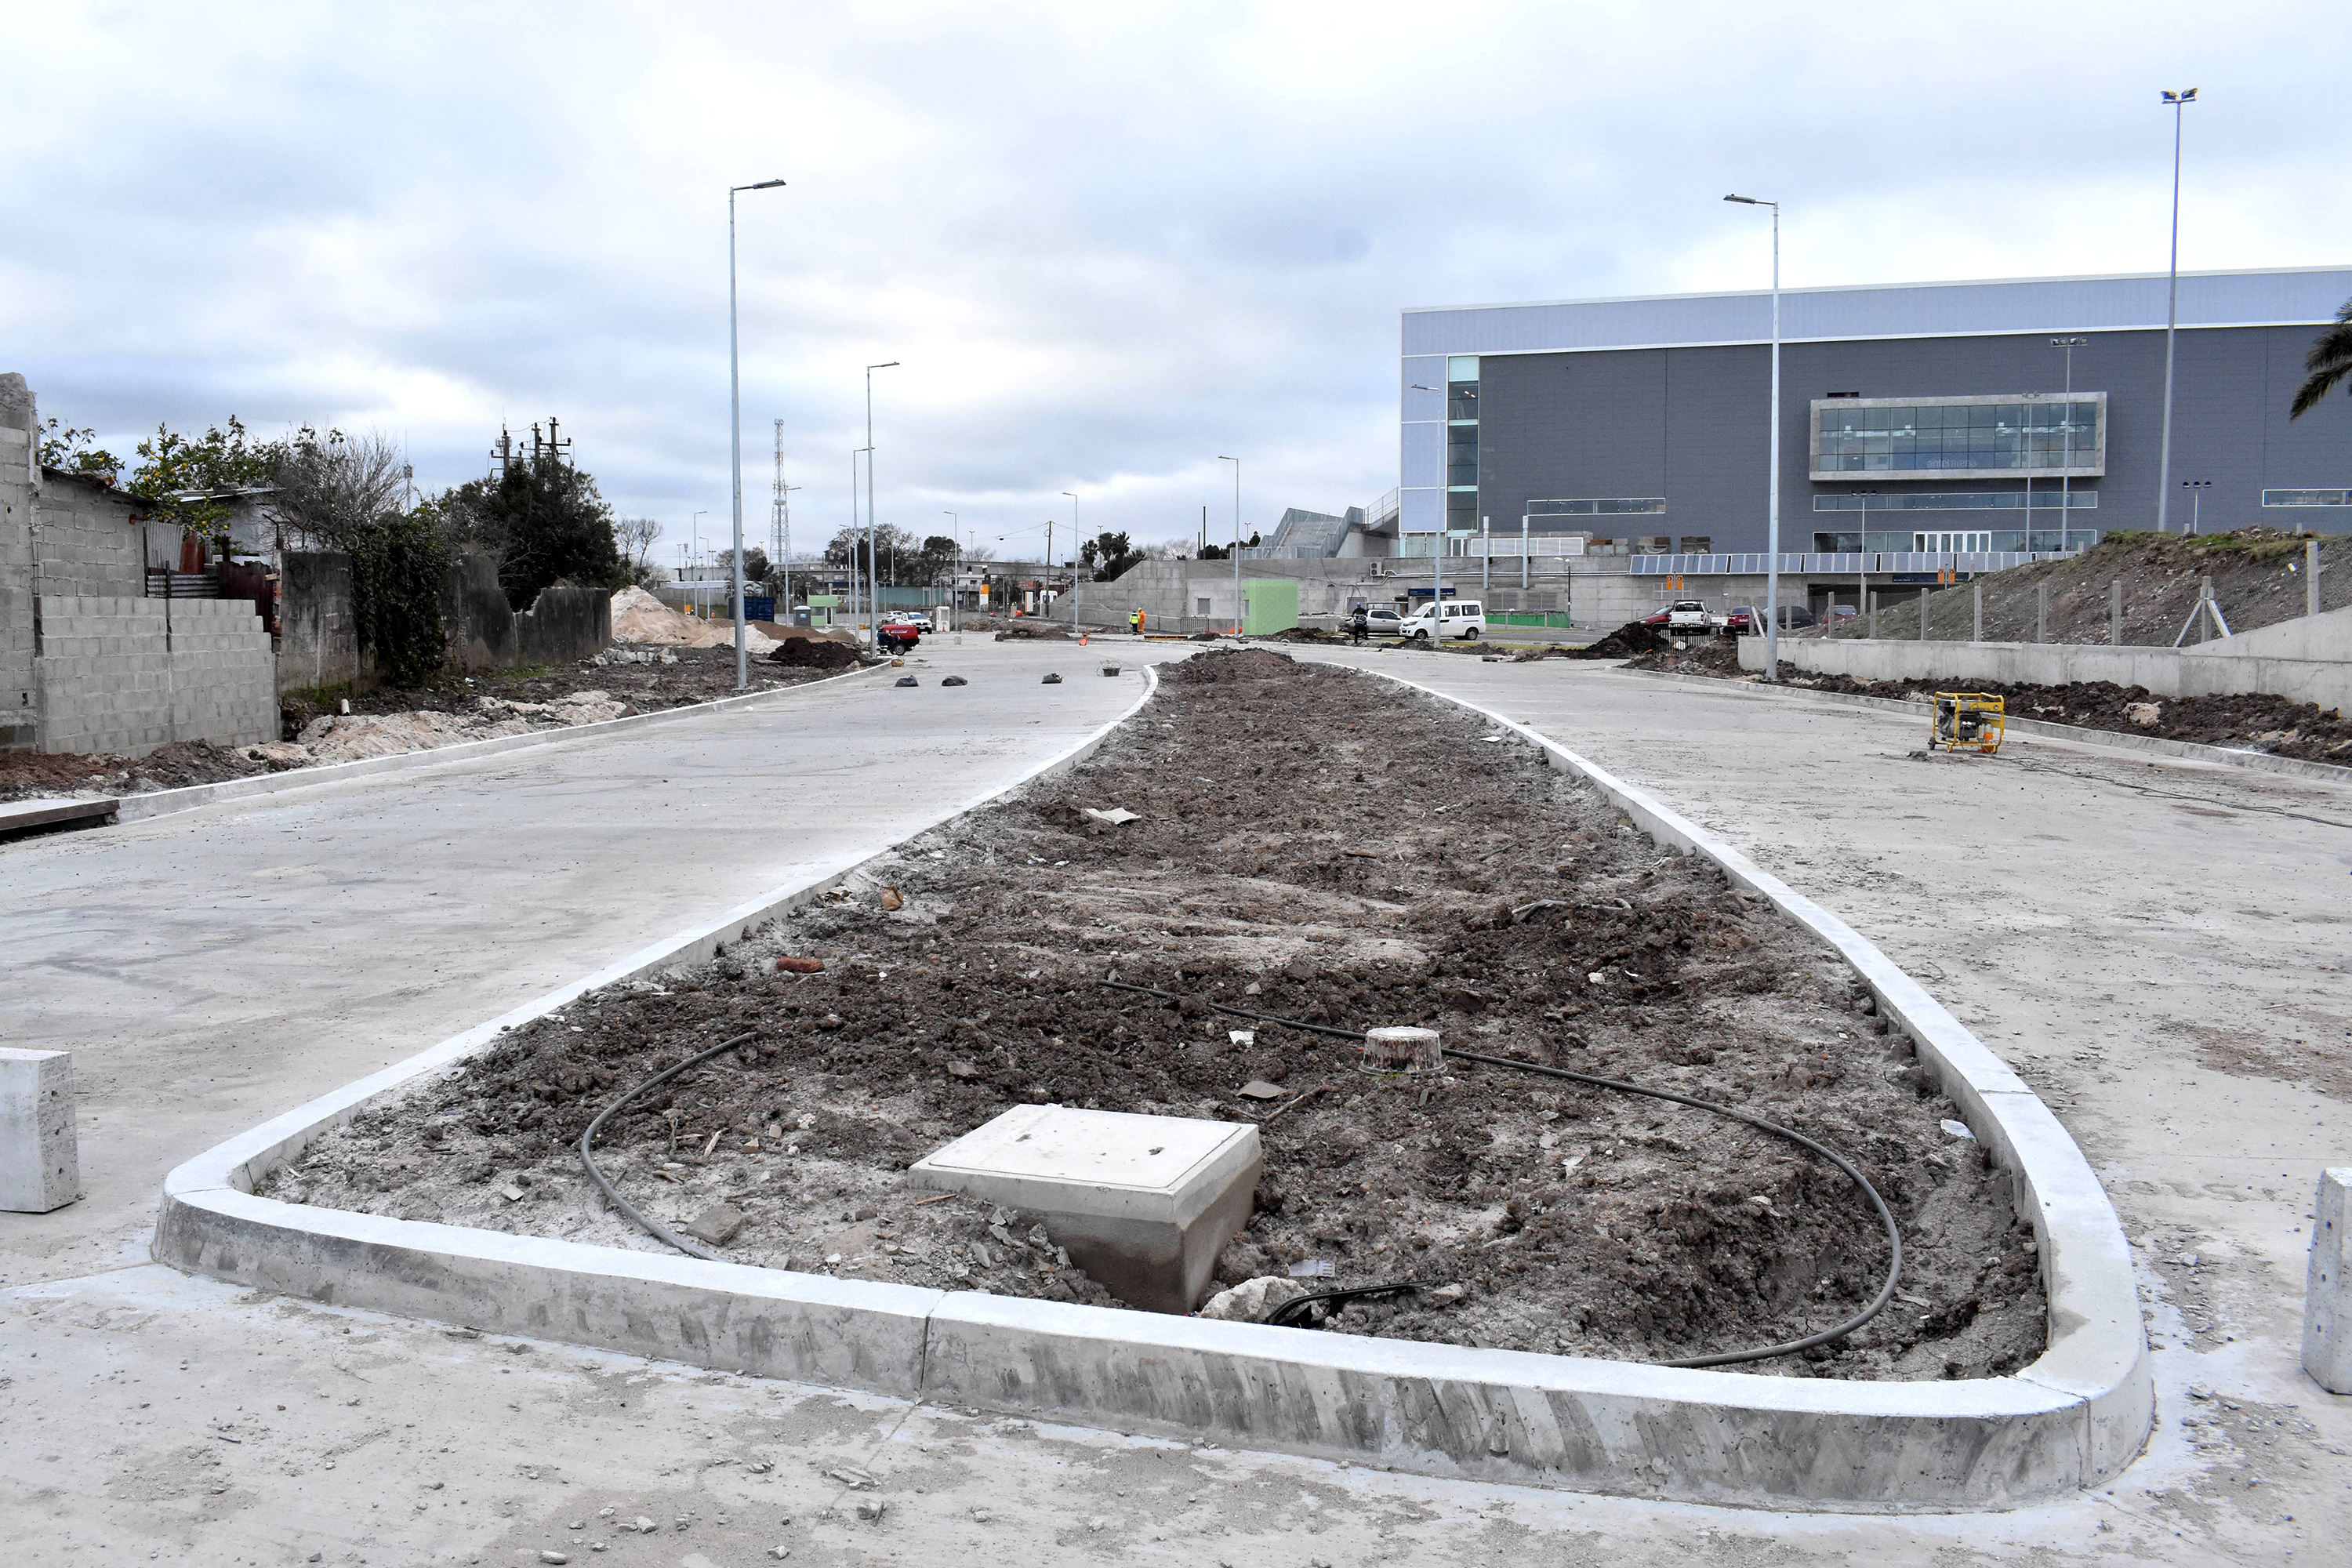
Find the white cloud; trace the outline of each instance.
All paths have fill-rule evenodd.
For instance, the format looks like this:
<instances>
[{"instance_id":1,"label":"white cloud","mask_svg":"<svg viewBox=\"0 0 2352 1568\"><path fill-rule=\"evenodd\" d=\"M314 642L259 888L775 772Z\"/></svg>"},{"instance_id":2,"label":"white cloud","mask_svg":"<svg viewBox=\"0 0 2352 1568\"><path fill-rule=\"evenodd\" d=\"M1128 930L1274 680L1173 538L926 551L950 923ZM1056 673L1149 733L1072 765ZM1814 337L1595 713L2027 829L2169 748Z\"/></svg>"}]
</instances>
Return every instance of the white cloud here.
<instances>
[{"instance_id":1,"label":"white cloud","mask_svg":"<svg viewBox=\"0 0 2352 1568\"><path fill-rule=\"evenodd\" d=\"M1698 5L1418 5L1260 6L53 6L12 18L21 136L0 168L0 339L54 414L127 439L154 424L332 422L400 436L435 485L478 473L498 425L559 415L619 510L723 526L727 506L725 186L780 175L791 187L740 198L745 487L751 527L764 537L772 419L783 417L800 538L846 521L848 451L864 441L863 364L901 359L875 381L881 514L919 532L962 522L1030 548L1078 489L1086 525L1156 540L1230 526L1229 451L1245 458L1244 524L1366 501L1393 485L1396 314L1403 305L1747 287L1764 278L1763 224L1718 198L1748 188L1786 201L1785 276L1793 284L2160 268L2170 149L2158 88L2193 85L2181 261L2189 268L2340 262L2352 248L2335 62L2347 41L2341 6L2083 5L2035 13Z\"/></svg>"}]
</instances>

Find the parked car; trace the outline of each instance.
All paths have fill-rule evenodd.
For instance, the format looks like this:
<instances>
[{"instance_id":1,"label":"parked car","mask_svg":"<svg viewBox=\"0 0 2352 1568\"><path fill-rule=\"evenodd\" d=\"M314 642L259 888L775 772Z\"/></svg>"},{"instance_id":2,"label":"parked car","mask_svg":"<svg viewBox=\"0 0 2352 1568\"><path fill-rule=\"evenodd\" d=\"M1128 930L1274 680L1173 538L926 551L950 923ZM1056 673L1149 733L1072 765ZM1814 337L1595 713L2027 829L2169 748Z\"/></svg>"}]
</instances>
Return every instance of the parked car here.
<instances>
[{"instance_id":1,"label":"parked car","mask_svg":"<svg viewBox=\"0 0 2352 1568\"><path fill-rule=\"evenodd\" d=\"M1850 605L1837 604L1828 606L1821 619L1831 621L1840 621L1856 618L1861 614L1857 607Z\"/></svg>"},{"instance_id":2,"label":"parked car","mask_svg":"<svg viewBox=\"0 0 2352 1568\"><path fill-rule=\"evenodd\" d=\"M1722 619L1709 612L1704 603L1698 600L1675 601L1667 607L1665 626L1670 632L1686 636L1711 636L1723 625Z\"/></svg>"},{"instance_id":3,"label":"parked car","mask_svg":"<svg viewBox=\"0 0 2352 1568\"><path fill-rule=\"evenodd\" d=\"M1484 634L1486 627L1482 604L1473 601L1447 601L1441 606L1423 605L1403 621L1402 635L1412 640L1425 642L1449 638L1475 640Z\"/></svg>"},{"instance_id":4,"label":"parked car","mask_svg":"<svg viewBox=\"0 0 2352 1568\"><path fill-rule=\"evenodd\" d=\"M934 630L933 621L927 614L915 612L893 615L887 619L911 626L920 632L929 633Z\"/></svg>"},{"instance_id":5,"label":"parked car","mask_svg":"<svg viewBox=\"0 0 2352 1568\"><path fill-rule=\"evenodd\" d=\"M1766 616L1759 607L1741 605L1732 607L1726 622L1726 630L1735 635L1750 635L1759 629ZM1785 630L1813 626L1817 621L1809 608L1792 604L1779 605L1781 629Z\"/></svg>"},{"instance_id":6,"label":"parked car","mask_svg":"<svg viewBox=\"0 0 2352 1568\"><path fill-rule=\"evenodd\" d=\"M1367 610L1368 634L1374 636L1401 637L1403 632L1404 617L1394 607L1376 606Z\"/></svg>"}]
</instances>

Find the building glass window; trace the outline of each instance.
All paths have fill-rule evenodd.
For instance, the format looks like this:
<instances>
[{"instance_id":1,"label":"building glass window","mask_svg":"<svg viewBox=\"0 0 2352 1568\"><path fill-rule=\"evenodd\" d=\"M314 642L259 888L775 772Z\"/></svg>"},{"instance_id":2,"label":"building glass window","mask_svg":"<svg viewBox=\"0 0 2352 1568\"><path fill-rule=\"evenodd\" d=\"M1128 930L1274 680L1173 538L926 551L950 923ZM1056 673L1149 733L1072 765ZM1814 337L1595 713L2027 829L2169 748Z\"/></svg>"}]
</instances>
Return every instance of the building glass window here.
<instances>
[{"instance_id":1,"label":"building glass window","mask_svg":"<svg viewBox=\"0 0 2352 1568\"><path fill-rule=\"evenodd\" d=\"M1816 478L1848 473L1917 474L2024 472L2095 476L2104 473L2104 394L2074 399L2003 400L1974 397L1937 400L1816 399L1813 468Z\"/></svg>"},{"instance_id":2,"label":"building glass window","mask_svg":"<svg viewBox=\"0 0 2352 1568\"><path fill-rule=\"evenodd\" d=\"M1447 428L1447 482L1449 487L1475 487L1478 479L1478 426L1473 422L1450 424Z\"/></svg>"},{"instance_id":3,"label":"building glass window","mask_svg":"<svg viewBox=\"0 0 2352 1568\"><path fill-rule=\"evenodd\" d=\"M2352 507L2352 489L2279 489L2263 490L2261 504L2265 507Z\"/></svg>"},{"instance_id":4,"label":"building glass window","mask_svg":"<svg viewBox=\"0 0 2352 1568\"><path fill-rule=\"evenodd\" d=\"M1851 493L1815 495L1812 509L1818 512L1854 511L2025 510L2029 493L2017 490L1994 492L1922 492L1864 496ZM2063 504L2072 510L2096 510L2098 491L2084 489L2064 491L2053 488L2031 491L2032 510L2059 510Z\"/></svg>"},{"instance_id":5,"label":"building glass window","mask_svg":"<svg viewBox=\"0 0 2352 1568\"><path fill-rule=\"evenodd\" d=\"M1476 531L1478 520L1478 357L1474 355L1449 356L1447 363L1447 392L1446 530L1451 533Z\"/></svg>"},{"instance_id":6,"label":"building glass window","mask_svg":"<svg viewBox=\"0 0 2352 1568\"><path fill-rule=\"evenodd\" d=\"M1527 504L1528 516L1536 517L1550 515L1577 516L1633 514L1664 514L1667 509L1664 498L1586 498L1570 499L1531 500Z\"/></svg>"}]
</instances>

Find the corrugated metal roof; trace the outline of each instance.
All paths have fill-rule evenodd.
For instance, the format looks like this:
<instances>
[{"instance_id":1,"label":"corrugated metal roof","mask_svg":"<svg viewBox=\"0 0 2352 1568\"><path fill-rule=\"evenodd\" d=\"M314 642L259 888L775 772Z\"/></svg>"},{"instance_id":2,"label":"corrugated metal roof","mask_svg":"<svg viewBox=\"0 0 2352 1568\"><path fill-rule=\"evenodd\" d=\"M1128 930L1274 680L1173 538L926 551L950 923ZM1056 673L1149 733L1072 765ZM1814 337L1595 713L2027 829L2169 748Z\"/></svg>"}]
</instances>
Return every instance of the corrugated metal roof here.
<instances>
[{"instance_id":1,"label":"corrugated metal roof","mask_svg":"<svg viewBox=\"0 0 2352 1568\"><path fill-rule=\"evenodd\" d=\"M1782 289L1781 318L1783 342L2161 329L2166 320L2167 274L2152 274ZM1402 314L1402 354L1560 352L1769 342L1771 295L1765 291L1407 309ZM2179 281L2179 324L2184 328L2323 323L2352 296L2352 266L2271 270L2182 273Z\"/></svg>"}]
</instances>

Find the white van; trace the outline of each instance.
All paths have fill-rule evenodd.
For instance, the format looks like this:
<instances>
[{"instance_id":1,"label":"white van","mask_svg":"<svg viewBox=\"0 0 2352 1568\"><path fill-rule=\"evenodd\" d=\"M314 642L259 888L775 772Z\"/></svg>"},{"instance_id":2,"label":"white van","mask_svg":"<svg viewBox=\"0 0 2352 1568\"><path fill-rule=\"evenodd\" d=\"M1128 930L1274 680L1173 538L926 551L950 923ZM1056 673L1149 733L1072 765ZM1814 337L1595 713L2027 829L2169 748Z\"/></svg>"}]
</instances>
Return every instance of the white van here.
<instances>
[{"instance_id":1,"label":"white van","mask_svg":"<svg viewBox=\"0 0 2352 1568\"><path fill-rule=\"evenodd\" d=\"M1433 616L1431 605L1423 605L1402 623L1402 636L1411 640L1426 641L1448 638L1475 640L1484 635L1486 627L1482 604L1473 601L1446 601L1442 606L1442 615Z\"/></svg>"}]
</instances>

